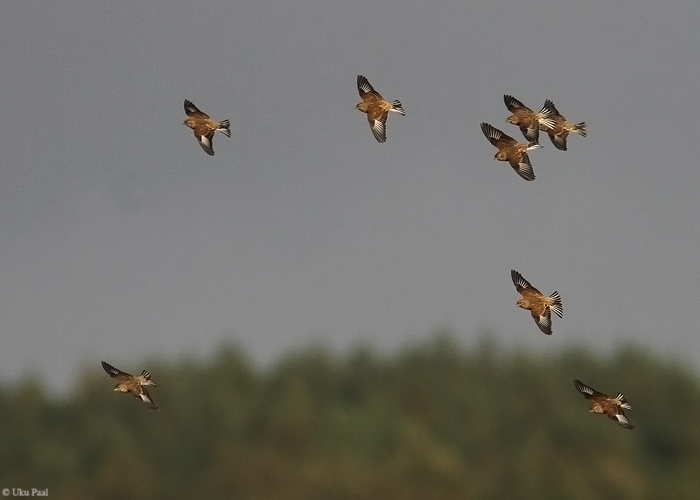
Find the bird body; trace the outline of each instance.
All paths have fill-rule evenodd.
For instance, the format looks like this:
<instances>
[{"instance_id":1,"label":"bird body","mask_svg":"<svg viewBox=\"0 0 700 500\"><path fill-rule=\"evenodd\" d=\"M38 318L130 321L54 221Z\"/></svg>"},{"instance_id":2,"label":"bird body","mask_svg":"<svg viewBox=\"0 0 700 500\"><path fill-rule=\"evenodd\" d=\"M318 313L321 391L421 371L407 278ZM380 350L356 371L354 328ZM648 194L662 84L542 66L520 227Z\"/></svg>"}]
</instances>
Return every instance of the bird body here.
<instances>
[{"instance_id":1,"label":"bird body","mask_svg":"<svg viewBox=\"0 0 700 500\"><path fill-rule=\"evenodd\" d=\"M156 387L155 383L151 378L150 373L143 369L141 376L133 376L114 367L103 361L101 363L104 370L113 378L117 381L114 391L122 393L130 393L135 397L139 399L151 409L158 410L157 406L150 397L145 387L150 386Z\"/></svg>"},{"instance_id":2,"label":"bird body","mask_svg":"<svg viewBox=\"0 0 700 500\"><path fill-rule=\"evenodd\" d=\"M386 101L371 85L363 75L357 75L357 82L358 92L363 101L355 105L357 109L367 114L367 118L373 134L376 140L380 143L386 142L386 123L389 112L395 112L405 116L405 112L400 101L396 100L392 102Z\"/></svg>"},{"instance_id":3,"label":"bird body","mask_svg":"<svg viewBox=\"0 0 700 500\"><path fill-rule=\"evenodd\" d=\"M538 114L534 112L520 101L514 97L509 95L504 95L504 101L506 106L512 114L505 122L518 126L526 139L531 143L538 143L539 137L539 132L542 126L553 127L554 123L549 116L554 112L550 107L551 101L547 100Z\"/></svg>"},{"instance_id":4,"label":"bird body","mask_svg":"<svg viewBox=\"0 0 700 500\"><path fill-rule=\"evenodd\" d=\"M535 175L527 151L543 147L536 143L520 144L514 139L487 123L481 123L481 129L485 136L498 151L493 158L500 161L508 161L514 170L524 179L528 181L535 181Z\"/></svg>"},{"instance_id":5,"label":"bird body","mask_svg":"<svg viewBox=\"0 0 700 500\"><path fill-rule=\"evenodd\" d=\"M568 122L559 112L550 100L552 113L549 117L552 123L540 123L540 130L547 132L553 145L558 149L563 151L567 151L567 139L570 133L575 133L583 137L587 137L587 132L586 123L582 122L575 124Z\"/></svg>"},{"instance_id":6,"label":"bird body","mask_svg":"<svg viewBox=\"0 0 700 500\"><path fill-rule=\"evenodd\" d=\"M623 409L632 410L632 408L626 400L623 394L619 393L615 398L610 397L591 388L583 383L579 380L574 380L574 384L578 391L587 399L592 402L589 412L599 414L604 414L624 428L629 429L634 429L634 426L626 416Z\"/></svg>"},{"instance_id":7,"label":"bird body","mask_svg":"<svg viewBox=\"0 0 700 500\"><path fill-rule=\"evenodd\" d=\"M185 100L183 105L188 118L182 123L193 130L194 134L203 150L210 156L214 156L213 143L213 137L216 131L218 131L231 138L230 124L229 120L224 120L220 122L213 121L206 113L200 111L190 100Z\"/></svg>"},{"instance_id":8,"label":"bird body","mask_svg":"<svg viewBox=\"0 0 700 500\"><path fill-rule=\"evenodd\" d=\"M542 332L548 335L552 335L552 329L551 312L553 311L561 318L563 315L563 307L560 296L557 291L553 292L549 297L545 296L538 290L534 287L515 270L511 270L511 277L516 289L516 290L524 297L515 304L519 307L530 311L532 317L539 328Z\"/></svg>"}]
</instances>

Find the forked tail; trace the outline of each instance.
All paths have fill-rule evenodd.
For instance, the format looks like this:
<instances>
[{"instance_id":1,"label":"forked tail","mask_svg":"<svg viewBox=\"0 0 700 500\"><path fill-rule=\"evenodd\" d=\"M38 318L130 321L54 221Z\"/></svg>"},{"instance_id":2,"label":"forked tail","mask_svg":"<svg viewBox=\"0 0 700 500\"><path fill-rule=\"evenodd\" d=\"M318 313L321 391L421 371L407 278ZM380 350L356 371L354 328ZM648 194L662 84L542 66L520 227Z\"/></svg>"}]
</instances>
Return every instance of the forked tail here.
<instances>
[{"instance_id":1,"label":"forked tail","mask_svg":"<svg viewBox=\"0 0 700 500\"><path fill-rule=\"evenodd\" d=\"M550 306L550 310L557 314L561 319L563 316L563 306L560 295L556 290L549 296L553 301Z\"/></svg>"},{"instance_id":2,"label":"forked tail","mask_svg":"<svg viewBox=\"0 0 700 500\"><path fill-rule=\"evenodd\" d=\"M580 122L582 123L574 124L571 131L580 135L584 137L587 137L586 123L584 122Z\"/></svg>"},{"instance_id":3,"label":"forked tail","mask_svg":"<svg viewBox=\"0 0 700 500\"><path fill-rule=\"evenodd\" d=\"M141 376L146 382L146 383L142 385L151 386L157 387L156 386L155 382L151 379L151 376L149 372L145 370L144 369L141 375Z\"/></svg>"},{"instance_id":4,"label":"forked tail","mask_svg":"<svg viewBox=\"0 0 700 500\"><path fill-rule=\"evenodd\" d=\"M396 100L391 103L392 106L391 111L399 113L404 116L405 116L405 112L400 101Z\"/></svg>"},{"instance_id":5,"label":"forked tail","mask_svg":"<svg viewBox=\"0 0 700 500\"><path fill-rule=\"evenodd\" d=\"M231 137L230 125L230 121L228 120L224 120L218 123L219 127L218 130L224 134L229 137Z\"/></svg>"}]
</instances>

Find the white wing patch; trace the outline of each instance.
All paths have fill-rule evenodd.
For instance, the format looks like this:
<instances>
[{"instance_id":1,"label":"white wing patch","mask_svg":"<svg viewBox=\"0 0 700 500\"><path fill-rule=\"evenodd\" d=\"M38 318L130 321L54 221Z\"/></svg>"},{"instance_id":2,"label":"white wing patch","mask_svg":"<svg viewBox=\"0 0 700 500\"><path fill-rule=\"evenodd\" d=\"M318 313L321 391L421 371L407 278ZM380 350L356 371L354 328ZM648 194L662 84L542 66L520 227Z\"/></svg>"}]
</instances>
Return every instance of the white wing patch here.
<instances>
[{"instance_id":1,"label":"white wing patch","mask_svg":"<svg viewBox=\"0 0 700 500\"><path fill-rule=\"evenodd\" d=\"M565 151L567 150L567 142L566 137L563 137L559 135L550 135L552 142L557 149Z\"/></svg>"},{"instance_id":2,"label":"white wing patch","mask_svg":"<svg viewBox=\"0 0 700 500\"><path fill-rule=\"evenodd\" d=\"M511 276L514 283L519 292L521 288L522 289L527 289L532 288L531 284L526 280L525 280L521 274L514 270L511 270Z\"/></svg>"},{"instance_id":3,"label":"white wing patch","mask_svg":"<svg viewBox=\"0 0 700 500\"><path fill-rule=\"evenodd\" d=\"M546 316L539 316L537 322L538 326L542 332L546 334L551 335L551 327L552 323L550 318Z\"/></svg>"},{"instance_id":4,"label":"white wing patch","mask_svg":"<svg viewBox=\"0 0 700 500\"><path fill-rule=\"evenodd\" d=\"M634 429L634 426L626 416L622 414L618 414L616 415L617 423L620 425L625 428L630 429Z\"/></svg>"},{"instance_id":5,"label":"white wing patch","mask_svg":"<svg viewBox=\"0 0 700 500\"><path fill-rule=\"evenodd\" d=\"M575 384L578 390L583 393L591 395L594 393L593 389L587 386L581 382L579 381L575 381Z\"/></svg>"},{"instance_id":6,"label":"white wing patch","mask_svg":"<svg viewBox=\"0 0 700 500\"><path fill-rule=\"evenodd\" d=\"M539 118L539 123L548 129L553 129L555 125L555 123L553 119L549 118Z\"/></svg>"},{"instance_id":7,"label":"white wing patch","mask_svg":"<svg viewBox=\"0 0 700 500\"><path fill-rule=\"evenodd\" d=\"M499 130L492 126L488 124L484 124L483 130L487 136L496 140L501 139L503 135L503 133Z\"/></svg>"},{"instance_id":8,"label":"white wing patch","mask_svg":"<svg viewBox=\"0 0 700 500\"><path fill-rule=\"evenodd\" d=\"M385 123L379 120L373 120L372 125L371 123L372 131L374 136L378 142L383 143L386 141L386 130Z\"/></svg>"},{"instance_id":9,"label":"white wing patch","mask_svg":"<svg viewBox=\"0 0 700 500\"><path fill-rule=\"evenodd\" d=\"M365 77L361 75L358 75L358 85L365 93L369 93L374 92L374 89Z\"/></svg>"},{"instance_id":10,"label":"white wing patch","mask_svg":"<svg viewBox=\"0 0 700 500\"><path fill-rule=\"evenodd\" d=\"M632 408L630 404L626 402L623 394L619 392L615 399L617 400L620 407L624 409L631 410L632 410Z\"/></svg>"},{"instance_id":11,"label":"white wing patch","mask_svg":"<svg viewBox=\"0 0 700 500\"><path fill-rule=\"evenodd\" d=\"M139 395L140 399L151 408L158 411L158 407L153 401L148 394L146 390L145 390L140 394Z\"/></svg>"},{"instance_id":12,"label":"white wing patch","mask_svg":"<svg viewBox=\"0 0 700 500\"><path fill-rule=\"evenodd\" d=\"M532 166L526 163L520 162L516 170L519 175L524 179L530 181L535 180L535 175ZM526 287L529 288L531 287Z\"/></svg>"},{"instance_id":13,"label":"white wing patch","mask_svg":"<svg viewBox=\"0 0 700 500\"><path fill-rule=\"evenodd\" d=\"M538 126L534 128L529 128L525 129L524 136L529 142L537 142L537 141L539 137L539 128Z\"/></svg>"}]
</instances>

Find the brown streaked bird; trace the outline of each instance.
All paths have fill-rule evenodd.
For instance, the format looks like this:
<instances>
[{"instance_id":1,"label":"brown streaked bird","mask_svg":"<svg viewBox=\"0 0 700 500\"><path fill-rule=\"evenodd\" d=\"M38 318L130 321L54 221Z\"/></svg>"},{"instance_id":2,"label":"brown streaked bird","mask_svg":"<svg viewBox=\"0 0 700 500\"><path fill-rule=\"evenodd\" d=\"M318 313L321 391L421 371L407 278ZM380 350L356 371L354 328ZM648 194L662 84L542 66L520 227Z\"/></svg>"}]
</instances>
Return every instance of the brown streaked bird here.
<instances>
[{"instance_id":1,"label":"brown streaked bird","mask_svg":"<svg viewBox=\"0 0 700 500\"><path fill-rule=\"evenodd\" d=\"M536 143L520 144L514 139L487 123L481 123L481 129L487 139L499 150L493 158L500 161L508 161L514 170L524 179L528 181L535 181L535 176L527 151L529 150L542 148L542 146Z\"/></svg>"},{"instance_id":2,"label":"brown streaked bird","mask_svg":"<svg viewBox=\"0 0 700 500\"><path fill-rule=\"evenodd\" d=\"M563 151L567 151L567 138L570 132L581 135L583 137L587 137L586 123L582 122L575 124L569 123L559 112L550 100L552 113L549 117L552 121L551 127L545 123L540 123L540 130L547 132L553 145L558 149Z\"/></svg>"},{"instance_id":3,"label":"brown streaked bird","mask_svg":"<svg viewBox=\"0 0 700 500\"><path fill-rule=\"evenodd\" d=\"M634 426L626 416L623 409L632 410L632 408L625 399L621 392L614 398L608 396L595 390L578 380L574 380L574 384L578 391L587 399L591 401L590 413L603 414L607 415L609 419L613 420L619 425L626 429L634 429Z\"/></svg>"},{"instance_id":4,"label":"brown streaked bird","mask_svg":"<svg viewBox=\"0 0 700 500\"><path fill-rule=\"evenodd\" d=\"M405 112L400 101L396 100L391 103L387 101L377 92L363 75L357 75L357 86L362 102L356 105L357 109L367 114L367 118L373 134L376 140L380 143L386 142L386 123L389 112L395 112L405 116Z\"/></svg>"},{"instance_id":5,"label":"brown streaked bird","mask_svg":"<svg viewBox=\"0 0 700 500\"><path fill-rule=\"evenodd\" d=\"M104 370L113 378L117 381L114 391L124 393L130 393L135 397L139 399L151 409L158 410L158 408L149 395L145 387L150 386L157 387L155 383L148 372L144 369L141 375L136 377L121 371L103 361L101 363Z\"/></svg>"},{"instance_id":6,"label":"brown streaked bird","mask_svg":"<svg viewBox=\"0 0 700 500\"><path fill-rule=\"evenodd\" d=\"M560 296L556 290L548 297L544 296L540 291L535 288L515 270L511 270L511 277L518 293L522 295L523 299L519 300L516 305L521 308L530 310L532 316L537 325L542 332L548 335L552 335L552 329L551 312L554 311L561 319L563 315L563 307Z\"/></svg>"},{"instance_id":7,"label":"brown streaked bird","mask_svg":"<svg viewBox=\"0 0 700 500\"><path fill-rule=\"evenodd\" d=\"M547 99L539 113L534 112L520 101L511 95L504 95L504 101L507 108L512 114L505 122L518 126L526 139L531 143L538 143L539 139L539 131L543 124L549 128L554 126L554 121L548 117L553 113L553 103Z\"/></svg>"},{"instance_id":8,"label":"brown streaked bird","mask_svg":"<svg viewBox=\"0 0 700 500\"><path fill-rule=\"evenodd\" d=\"M208 155L214 156L213 143L213 136L217 130L231 138L230 124L229 120L225 120L218 122L211 120L209 116L201 111L189 100L184 100L184 110L188 117L182 124L194 130L194 135L202 148Z\"/></svg>"}]
</instances>

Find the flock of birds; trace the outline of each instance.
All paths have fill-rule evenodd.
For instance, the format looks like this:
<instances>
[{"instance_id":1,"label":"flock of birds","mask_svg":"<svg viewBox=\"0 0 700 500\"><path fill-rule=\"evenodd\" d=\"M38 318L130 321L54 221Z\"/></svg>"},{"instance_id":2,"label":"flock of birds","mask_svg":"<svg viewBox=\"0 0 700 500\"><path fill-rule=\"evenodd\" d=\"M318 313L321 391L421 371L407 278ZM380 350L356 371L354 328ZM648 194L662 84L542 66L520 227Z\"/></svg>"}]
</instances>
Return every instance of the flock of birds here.
<instances>
[{"instance_id":1,"label":"flock of birds","mask_svg":"<svg viewBox=\"0 0 700 500\"><path fill-rule=\"evenodd\" d=\"M543 148L539 143L539 131L547 132L554 147L563 151L567 151L567 138L571 132L586 137L586 122L574 124L567 121L550 100L546 100L540 111L536 113L513 96L505 95L504 102L511 114L506 121L519 127L528 143L520 143L500 130L487 123L481 123L481 129L486 137L498 150L494 159L508 162L521 177L528 181L535 181L535 176L527 151ZM517 291L524 297L517 302L518 307L529 310L537 326L546 335L552 335L552 311L561 318L564 314L560 294L556 291L547 297L534 287L517 271L511 269L511 277ZM374 138L380 143L386 142L386 124L390 111L406 116L401 101L387 101L373 87L364 75L357 75L357 87L362 100L355 108L366 114ZM215 121L188 100L184 100L184 110L188 117L182 124L192 129L195 137L202 148L208 155L213 156L213 136L218 131L231 138L230 120ZM590 413L605 414L625 429L635 429L623 411L632 409L620 392L613 398L597 391L578 380L574 380L575 388L591 402ZM139 399L151 409L159 410L147 391L148 386L157 387L146 369L138 376L133 376L102 361L102 368L117 381L114 391L128 393Z\"/></svg>"}]
</instances>

